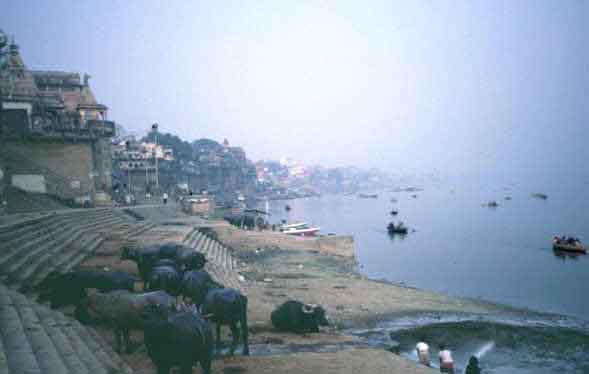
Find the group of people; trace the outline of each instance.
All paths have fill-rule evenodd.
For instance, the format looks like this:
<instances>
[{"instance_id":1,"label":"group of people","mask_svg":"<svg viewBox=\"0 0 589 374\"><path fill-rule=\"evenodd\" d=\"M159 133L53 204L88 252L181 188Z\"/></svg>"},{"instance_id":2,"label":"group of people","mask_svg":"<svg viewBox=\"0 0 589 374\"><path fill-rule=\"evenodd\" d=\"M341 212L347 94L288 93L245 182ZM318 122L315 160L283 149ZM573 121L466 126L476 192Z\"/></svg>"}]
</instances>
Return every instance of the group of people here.
<instances>
[{"instance_id":1,"label":"group of people","mask_svg":"<svg viewBox=\"0 0 589 374\"><path fill-rule=\"evenodd\" d=\"M439 353L438 353L440 372L443 373L449 373L454 374L454 363L451 352L443 343L439 347ZM416 351L419 363L420 363L431 368L431 358L429 349L429 345L425 342L426 338L422 338L416 345ZM465 372L467 374L480 374L481 372L479 365L478 358L475 356L471 356Z\"/></svg>"},{"instance_id":2,"label":"group of people","mask_svg":"<svg viewBox=\"0 0 589 374\"><path fill-rule=\"evenodd\" d=\"M573 237L568 237L564 235L560 237L554 235L553 242L556 244L563 244L572 245L581 244L581 240L579 238Z\"/></svg>"}]
</instances>

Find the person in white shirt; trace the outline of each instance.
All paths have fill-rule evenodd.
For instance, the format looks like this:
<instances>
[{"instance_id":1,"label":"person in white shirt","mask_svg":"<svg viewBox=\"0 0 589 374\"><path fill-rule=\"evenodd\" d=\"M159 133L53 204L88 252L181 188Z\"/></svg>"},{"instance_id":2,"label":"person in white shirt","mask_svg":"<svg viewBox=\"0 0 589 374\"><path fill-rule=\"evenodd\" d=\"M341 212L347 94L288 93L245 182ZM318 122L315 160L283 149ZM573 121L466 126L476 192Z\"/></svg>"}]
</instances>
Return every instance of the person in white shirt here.
<instances>
[{"instance_id":1,"label":"person in white shirt","mask_svg":"<svg viewBox=\"0 0 589 374\"><path fill-rule=\"evenodd\" d=\"M167 204L168 196L169 195L165 192L164 192L162 197L163 199L163 203L164 205Z\"/></svg>"},{"instance_id":2,"label":"person in white shirt","mask_svg":"<svg viewBox=\"0 0 589 374\"><path fill-rule=\"evenodd\" d=\"M425 338L421 338L419 342L416 345L416 350L419 363L420 363L426 366L431 366L431 360L429 351L429 347L427 343L425 343Z\"/></svg>"},{"instance_id":3,"label":"person in white shirt","mask_svg":"<svg viewBox=\"0 0 589 374\"><path fill-rule=\"evenodd\" d=\"M450 350L446 348L446 346L442 344L440 347L439 357L440 365L440 372L443 373L447 373L454 374L453 362L452 355Z\"/></svg>"}]
</instances>

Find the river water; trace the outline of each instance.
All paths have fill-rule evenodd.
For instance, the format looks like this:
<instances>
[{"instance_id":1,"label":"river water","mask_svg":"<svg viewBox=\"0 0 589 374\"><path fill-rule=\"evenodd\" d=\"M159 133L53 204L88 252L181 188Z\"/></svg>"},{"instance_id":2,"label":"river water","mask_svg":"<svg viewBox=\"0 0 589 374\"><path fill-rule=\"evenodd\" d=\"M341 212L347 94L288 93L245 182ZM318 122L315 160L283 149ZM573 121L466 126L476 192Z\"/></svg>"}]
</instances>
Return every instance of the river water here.
<instances>
[{"instance_id":1,"label":"river water","mask_svg":"<svg viewBox=\"0 0 589 374\"><path fill-rule=\"evenodd\" d=\"M296 200L269 202L270 221L277 223L283 218L291 222L302 220L321 227L321 233L354 234L356 251L361 272L373 279L383 279L422 289L437 291L447 294L481 299L544 312L556 313L589 321L589 255L574 256L553 252L550 240L556 234L574 235L589 242L589 176L578 176L565 178L520 176L515 178L459 178L439 180L405 182L384 191L371 191L379 194L377 199L365 199L352 195L330 195ZM545 372L538 366L521 363L519 371L503 363L509 355L494 345L490 349L495 360L488 372ZM391 220L404 222L414 231L405 236L389 236L385 228ZM566 346L566 341L553 341L554 331L548 331L545 337L555 347ZM394 192L396 188L414 186L424 189L416 192ZM537 339L538 330L519 330L522 335ZM500 205L494 209L482 205L493 199ZM532 197L535 192L548 194L547 200ZM486 342L478 335L476 344L491 344L492 338ZM576 368L564 372L586 372L586 366ZM491 328L485 326L484 331L498 330L505 340L501 327ZM393 208L400 213L394 217L389 214ZM284 208L286 203L292 208L288 213ZM553 369L567 364L560 361ZM526 360L533 356L529 351L525 356ZM581 334L581 339L589 339L587 335Z\"/></svg>"}]
</instances>

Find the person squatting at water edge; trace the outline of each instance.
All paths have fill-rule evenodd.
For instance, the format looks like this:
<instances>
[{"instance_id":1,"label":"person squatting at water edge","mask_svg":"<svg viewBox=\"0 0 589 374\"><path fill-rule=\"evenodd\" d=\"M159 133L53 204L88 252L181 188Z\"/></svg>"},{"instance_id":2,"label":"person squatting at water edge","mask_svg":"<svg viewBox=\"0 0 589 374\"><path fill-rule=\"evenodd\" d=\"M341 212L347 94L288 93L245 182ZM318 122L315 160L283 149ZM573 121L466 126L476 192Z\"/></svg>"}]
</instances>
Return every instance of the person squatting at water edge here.
<instances>
[{"instance_id":1,"label":"person squatting at water edge","mask_svg":"<svg viewBox=\"0 0 589 374\"><path fill-rule=\"evenodd\" d=\"M427 343L425 343L425 338L422 337L418 343L416 345L416 350L419 363L420 363L426 366L431 366L431 360L430 356L429 347Z\"/></svg>"},{"instance_id":2,"label":"person squatting at water edge","mask_svg":"<svg viewBox=\"0 0 589 374\"><path fill-rule=\"evenodd\" d=\"M468 364L465 371L465 374L481 374L481 370L480 370L478 358L475 356L471 356Z\"/></svg>"},{"instance_id":3,"label":"person squatting at water edge","mask_svg":"<svg viewBox=\"0 0 589 374\"><path fill-rule=\"evenodd\" d=\"M442 345L440 345L439 357L440 365L440 372L443 373L447 373L454 374L454 367L451 352L443 343Z\"/></svg>"}]
</instances>

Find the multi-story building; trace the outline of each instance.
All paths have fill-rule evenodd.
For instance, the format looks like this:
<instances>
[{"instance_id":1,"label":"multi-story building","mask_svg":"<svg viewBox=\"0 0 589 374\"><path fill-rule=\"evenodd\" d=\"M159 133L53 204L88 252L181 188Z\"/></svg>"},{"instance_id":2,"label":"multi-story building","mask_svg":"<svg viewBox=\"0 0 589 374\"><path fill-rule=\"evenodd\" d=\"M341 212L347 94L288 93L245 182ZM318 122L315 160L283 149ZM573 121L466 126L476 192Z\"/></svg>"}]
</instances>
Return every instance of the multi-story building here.
<instances>
[{"instance_id":1,"label":"multi-story building","mask_svg":"<svg viewBox=\"0 0 589 374\"><path fill-rule=\"evenodd\" d=\"M0 167L3 171L4 199L8 199L6 191L14 189L24 193L42 193L70 203L108 201L111 184L111 160L110 139L115 133L115 124L107 119L108 108L96 100L89 85L89 76L71 72L30 70L26 66L14 41L8 44L5 36L0 30Z\"/></svg>"}]
</instances>

